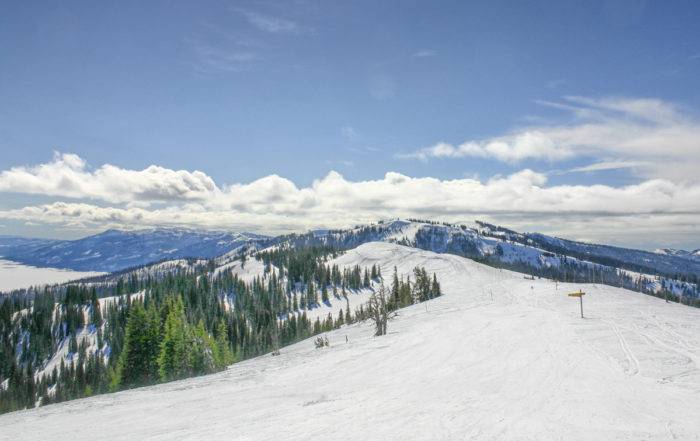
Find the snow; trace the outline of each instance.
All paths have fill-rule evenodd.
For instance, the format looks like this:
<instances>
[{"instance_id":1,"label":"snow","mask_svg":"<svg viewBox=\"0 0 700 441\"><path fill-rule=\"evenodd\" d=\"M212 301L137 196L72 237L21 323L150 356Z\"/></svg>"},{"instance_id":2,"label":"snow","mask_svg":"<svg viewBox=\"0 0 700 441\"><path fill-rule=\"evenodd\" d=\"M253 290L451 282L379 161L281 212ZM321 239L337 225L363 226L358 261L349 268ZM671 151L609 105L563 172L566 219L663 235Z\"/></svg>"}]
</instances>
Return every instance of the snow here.
<instances>
[{"instance_id":1,"label":"snow","mask_svg":"<svg viewBox=\"0 0 700 441\"><path fill-rule=\"evenodd\" d=\"M661 249L657 249L653 252L659 254L679 257L692 260L699 260L700 256L700 249L689 251L680 249L666 248Z\"/></svg>"},{"instance_id":2,"label":"snow","mask_svg":"<svg viewBox=\"0 0 700 441\"><path fill-rule=\"evenodd\" d=\"M65 338L60 343L58 348L52 357L48 361L43 368L35 373L36 381L45 375L50 375L55 367L60 372L60 365L62 360L67 367L72 363L77 363L78 355L69 352L69 338ZM94 326L86 326L77 330L76 341L80 344L84 342L87 344L87 353L94 353L97 349L97 332Z\"/></svg>"},{"instance_id":3,"label":"snow","mask_svg":"<svg viewBox=\"0 0 700 441\"><path fill-rule=\"evenodd\" d=\"M348 265L380 263L384 277L388 280L395 265L402 274L420 265L437 274L445 296L401 310L389 324L389 334L375 339L370 323L354 324L329 333L330 347L316 350L311 339L283 349L277 358L267 355L233 365L223 373L69 402L0 416L0 439L177 439L304 440L308 439L415 440L467 439L490 440L700 440L700 310L629 291L601 285L556 284L547 280L525 280L521 274L490 268L461 257L418 250L387 243L368 243L337 258ZM578 300L565 294L582 288L585 319L580 319Z\"/></svg>"},{"instance_id":4,"label":"snow","mask_svg":"<svg viewBox=\"0 0 700 441\"><path fill-rule=\"evenodd\" d=\"M98 300L100 307L101 312L104 314L109 306L117 302L121 299L126 300L129 296L132 301L137 300L143 300L145 294L145 290L141 290L130 294L125 294L117 296L112 296L100 298ZM85 319L87 320L87 315Z\"/></svg>"},{"instance_id":5,"label":"snow","mask_svg":"<svg viewBox=\"0 0 700 441\"><path fill-rule=\"evenodd\" d=\"M217 267L214 272L215 276L224 271L228 270L237 275L243 282L250 283L257 277L262 277L264 274L265 266L262 261L251 257L247 259L244 264L241 260L236 260Z\"/></svg>"},{"instance_id":6,"label":"snow","mask_svg":"<svg viewBox=\"0 0 700 441\"><path fill-rule=\"evenodd\" d=\"M395 228L396 231L386 236L385 240L391 242L398 242L403 240L414 241L417 233L422 228L427 224L416 222L394 221L386 225L387 228Z\"/></svg>"},{"instance_id":7,"label":"snow","mask_svg":"<svg viewBox=\"0 0 700 441\"><path fill-rule=\"evenodd\" d=\"M329 301L326 303L322 302L318 305L310 309L301 310L296 313L298 315L305 313L309 320L314 321L316 318L325 319L329 313L336 319L340 310L345 314L348 304L352 312L361 305L365 304L372 293L372 289L346 290L347 298L347 303L340 293L340 289L338 289L338 298L334 297L331 289L329 289ZM217 275L223 271L229 271L238 276L239 279L247 283L251 283L256 278L262 278L266 275L264 262L253 257L249 257L242 266L242 261L237 260L221 265L215 269L214 275ZM344 267L351 267L355 265L353 258L345 258L341 257L333 260L329 260L326 265L338 264L341 269ZM233 301L232 297L226 297L227 307L230 307ZM379 288L375 282L374 289ZM277 268L272 267L276 273ZM264 250L270 250L272 246Z\"/></svg>"},{"instance_id":8,"label":"snow","mask_svg":"<svg viewBox=\"0 0 700 441\"><path fill-rule=\"evenodd\" d=\"M87 277L95 276L105 274L100 272L83 272L50 268L42 268L26 265L8 260L0 259L0 292L49 284L62 283Z\"/></svg>"},{"instance_id":9,"label":"snow","mask_svg":"<svg viewBox=\"0 0 700 441\"><path fill-rule=\"evenodd\" d=\"M332 295L332 291L329 290L329 302L322 302L318 305L309 309L299 311L295 314L300 315L305 312L307 317L312 322L318 317L322 322L327 317L330 312L334 320L338 318L339 312L342 309L344 316L349 303L350 310L353 314L361 305L365 305L374 291L368 288L364 288L357 290L346 290L347 302L340 294L340 289L338 299ZM378 286L375 282L372 287L376 290Z\"/></svg>"},{"instance_id":10,"label":"snow","mask_svg":"<svg viewBox=\"0 0 700 441\"><path fill-rule=\"evenodd\" d=\"M59 344L58 348L52 356L43 365L43 367L35 372L35 379L38 380L45 375L50 375L54 368L59 369L62 361L67 366L71 363L77 363L78 359L77 355L69 353L69 338L64 338ZM79 345L84 343L86 346L86 354L94 354L98 349L108 352L104 355L108 355L109 347L105 343L103 347L98 347L97 328L89 322L91 306L83 306L83 312L84 322L89 324L78 329L76 335L76 340ZM98 299L100 305L100 309L104 314L110 305L130 296L132 300L142 300L146 292L142 290L131 294L126 294L119 296L111 296ZM54 307L54 314L59 305L57 303ZM102 324L103 332L106 325ZM26 310L22 310L21 313L26 313Z\"/></svg>"}]
</instances>

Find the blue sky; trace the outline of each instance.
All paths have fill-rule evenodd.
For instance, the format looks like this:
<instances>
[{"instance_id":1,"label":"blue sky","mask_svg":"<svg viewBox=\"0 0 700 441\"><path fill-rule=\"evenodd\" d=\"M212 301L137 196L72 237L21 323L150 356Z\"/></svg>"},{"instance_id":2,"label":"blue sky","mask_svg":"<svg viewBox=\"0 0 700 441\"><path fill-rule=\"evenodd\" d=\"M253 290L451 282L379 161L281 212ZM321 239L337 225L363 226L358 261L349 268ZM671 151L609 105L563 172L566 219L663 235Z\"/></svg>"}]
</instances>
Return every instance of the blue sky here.
<instances>
[{"instance_id":1,"label":"blue sky","mask_svg":"<svg viewBox=\"0 0 700 441\"><path fill-rule=\"evenodd\" d=\"M700 89L700 3L620 0L603 2L407 2L232 2L18 2L4 5L0 20L0 170L5 172L0 202L0 234L34 234L72 237L104 227L108 223L82 219L48 224L15 211L60 202L107 208L155 210L191 202L167 198L123 200L93 194L41 188L24 191L7 173L57 162L54 152L79 156L89 174L108 164L126 171L142 171L153 164L165 170L202 171L220 189L277 174L303 191L334 169L354 185L384 179L387 172L442 181L473 179L483 183L529 170L547 178L530 184L549 189L577 185L590 189L600 184L617 190L663 179L680 195L696 190ZM636 214L653 217L660 212L677 212L677 228L658 218L636 226L636 236L611 239L645 248L665 243L699 248L692 210L681 197L646 212L635 205ZM311 224L300 223L286 206L281 212L285 220L260 226L260 230L285 230L341 221L320 214ZM550 224L538 216L518 216L514 209L501 223L530 230ZM587 236L588 228L561 225L550 230L585 240L610 239L602 232ZM478 210L426 211L426 216L472 220ZM619 139L600 138L617 129L616 135L629 129L639 140L621 149ZM382 207L377 214L402 215L416 211ZM546 213L571 212L570 208L555 203ZM543 134L522 147L523 134ZM571 171L596 164L605 171ZM505 142L506 153L500 155L492 142ZM616 225L625 230L629 225L615 212ZM595 135L579 135L591 125L598 125ZM92 174L86 186L102 186ZM487 210L486 216L499 221L499 216ZM612 204L628 196L619 192ZM650 242L649 231L659 237Z\"/></svg>"}]
</instances>

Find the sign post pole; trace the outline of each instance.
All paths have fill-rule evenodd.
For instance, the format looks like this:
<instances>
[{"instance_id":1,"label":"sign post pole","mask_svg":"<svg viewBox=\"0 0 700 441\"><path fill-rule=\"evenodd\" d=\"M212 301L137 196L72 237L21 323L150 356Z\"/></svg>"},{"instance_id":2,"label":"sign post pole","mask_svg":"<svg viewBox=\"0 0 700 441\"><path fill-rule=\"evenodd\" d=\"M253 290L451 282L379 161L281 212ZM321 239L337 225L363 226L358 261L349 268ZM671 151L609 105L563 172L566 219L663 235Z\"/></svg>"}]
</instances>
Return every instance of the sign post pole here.
<instances>
[{"instance_id":1,"label":"sign post pole","mask_svg":"<svg viewBox=\"0 0 700 441\"><path fill-rule=\"evenodd\" d=\"M581 318L584 318L582 302L582 296L579 297L580 303L580 308L581 314Z\"/></svg>"},{"instance_id":2,"label":"sign post pole","mask_svg":"<svg viewBox=\"0 0 700 441\"><path fill-rule=\"evenodd\" d=\"M578 297L580 301L580 304L581 318L584 318L583 310L582 299L585 294L580 289L578 292L570 293L569 292L568 296L573 297Z\"/></svg>"}]
</instances>

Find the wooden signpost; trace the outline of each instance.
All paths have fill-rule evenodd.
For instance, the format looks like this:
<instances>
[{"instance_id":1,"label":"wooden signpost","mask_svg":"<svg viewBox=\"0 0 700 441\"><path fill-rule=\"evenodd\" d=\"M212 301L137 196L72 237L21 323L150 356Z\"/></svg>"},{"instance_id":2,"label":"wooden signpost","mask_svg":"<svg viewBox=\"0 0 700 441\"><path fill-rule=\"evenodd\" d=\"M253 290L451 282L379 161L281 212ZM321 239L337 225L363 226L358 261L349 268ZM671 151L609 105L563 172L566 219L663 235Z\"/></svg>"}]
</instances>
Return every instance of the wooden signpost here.
<instances>
[{"instance_id":1,"label":"wooden signpost","mask_svg":"<svg viewBox=\"0 0 700 441\"><path fill-rule=\"evenodd\" d=\"M580 290L578 292L570 293L569 292L568 296L573 297L578 297L580 301L581 317L582 318L584 318L583 312L582 299L582 297L586 294Z\"/></svg>"}]
</instances>

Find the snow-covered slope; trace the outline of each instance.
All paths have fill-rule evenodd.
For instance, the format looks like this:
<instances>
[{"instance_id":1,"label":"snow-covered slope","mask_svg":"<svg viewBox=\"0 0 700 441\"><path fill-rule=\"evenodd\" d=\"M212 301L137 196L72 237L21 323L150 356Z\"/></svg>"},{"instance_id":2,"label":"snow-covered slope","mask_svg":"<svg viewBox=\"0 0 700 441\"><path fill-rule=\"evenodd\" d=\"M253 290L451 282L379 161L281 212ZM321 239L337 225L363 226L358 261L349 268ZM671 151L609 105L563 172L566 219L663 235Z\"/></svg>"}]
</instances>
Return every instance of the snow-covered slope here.
<instances>
[{"instance_id":1,"label":"snow-covered slope","mask_svg":"<svg viewBox=\"0 0 700 441\"><path fill-rule=\"evenodd\" d=\"M351 312L358 307L365 304L371 295L380 285L372 281L372 287L358 290L346 289L347 299L343 298L338 294L337 296L329 295L329 300L312 306L302 311L309 320L313 321L317 318L322 320L327 317L329 313L336 319L341 309L344 314L349 306ZM250 284L256 278L264 279L272 273L265 273L265 264L260 260L252 257L247 259L244 264L241 260L235 260L218 266L214 271L215 276L223 271L229 271L243 281ZM329 266L337 264L341 270L346 267L351 268L357 264L356 251L352 250L335 259L329 259L325 264ZM232 296L224 299L229 305L233 302ZM269 250L276 246L271 246L262 251ZM368 268L373 265L369 263Z\"/></svg>"},{"instance_id":2,"label":"snow-covered slope","mask_svg":"<svg viewBox=\"0 0 700 441\"><path fill-rule=\"evenodd\" d=\"M342 248L351 248L370 241L384 241L404 244L427 250L476 258L486 258L536 267L557 265L558 261L550 257L565 256L577 261L593 262L601 265L649 274L659 274L674 277L679 274L694 277L700 276L700 260L694 260L672 255L568 240L536 233L521 233L483 222L477 222L475 226L444 224L411 220L397 220L366 226L361 226L350 229L311 233L304 235L294 235L288 240L294 244L326 244Z\"/></svg>"},{"instance_id":3,"label":"snow-covered slope","mask_svg":"<svg viewBox=\"0 0 700 441\"><path fill-rule=\"evenodd\" d=\"M51 375L52 371L59 368L62 362L67 366L72 364L77 366L78 360L78 354L69 352L69 338L65 338L59 344L57 349L51 358L46 361L41 368L35 372L35 379L38 381L43 375ZM105 358L109 358L111 354L111 348L106 343L101 347L98 346L98 330L93 324L89 324L77 330L76 340L79 345L84 344L87 349L87 353L93 353L98 349ZM103 312L107 310L108 305L118 302L120 299L125 300L127 295L120 296L112 296L99 299L100 308ZM83 309L84 322L89 323L89 306L85 306ZM129 295L133 299L143 299L144 294L143 290ZM105 327L104 323L101 328L104 333Z\"/></svg>"},{"instance_id":4,"label":"snow-covered slope","mask_svg":"<svg viewBox=\"0 0 700 441\"><path fill-rule=\"evenodd\" d=\"M369 323L347 326L328 334L331 347L317 350L309 339L283 349L279 357L264 356L233 365L223 373L65 403L0 416L0 439L219 439L264 440L349 439L422 440L461 439L496 440L697 440L700 436L700 310L608 286L556 284L545 279L527 280L520 274L487 267L458 256L429 252L387 243L368 243L337 258L346 265L379 263L386 279L396 265L402 274L420 265L437 274L445 296L401 310L389 326L389 335L375 338ZM578 300L565 294L583 288L585 320L580 318Z\"/></svg>"},{"instance_id":5,"label":"snow-covered slope","mask_svg":"<svg viewBox=\"0 0 700 441\"><path fill-rule=\"evenodd\" d=\"M78 240L52 241L47 243L39 241L10 245L0 250L7 259L42 267L65 268L83 271L96 271L111 272L142 265L166 259L175 259L187 257L212 258L258 241L266 241L268 237L255 234L246 233L213 232L176 228L159 228L133 231L110 230Z\"/></svg>"}]
</instances>

